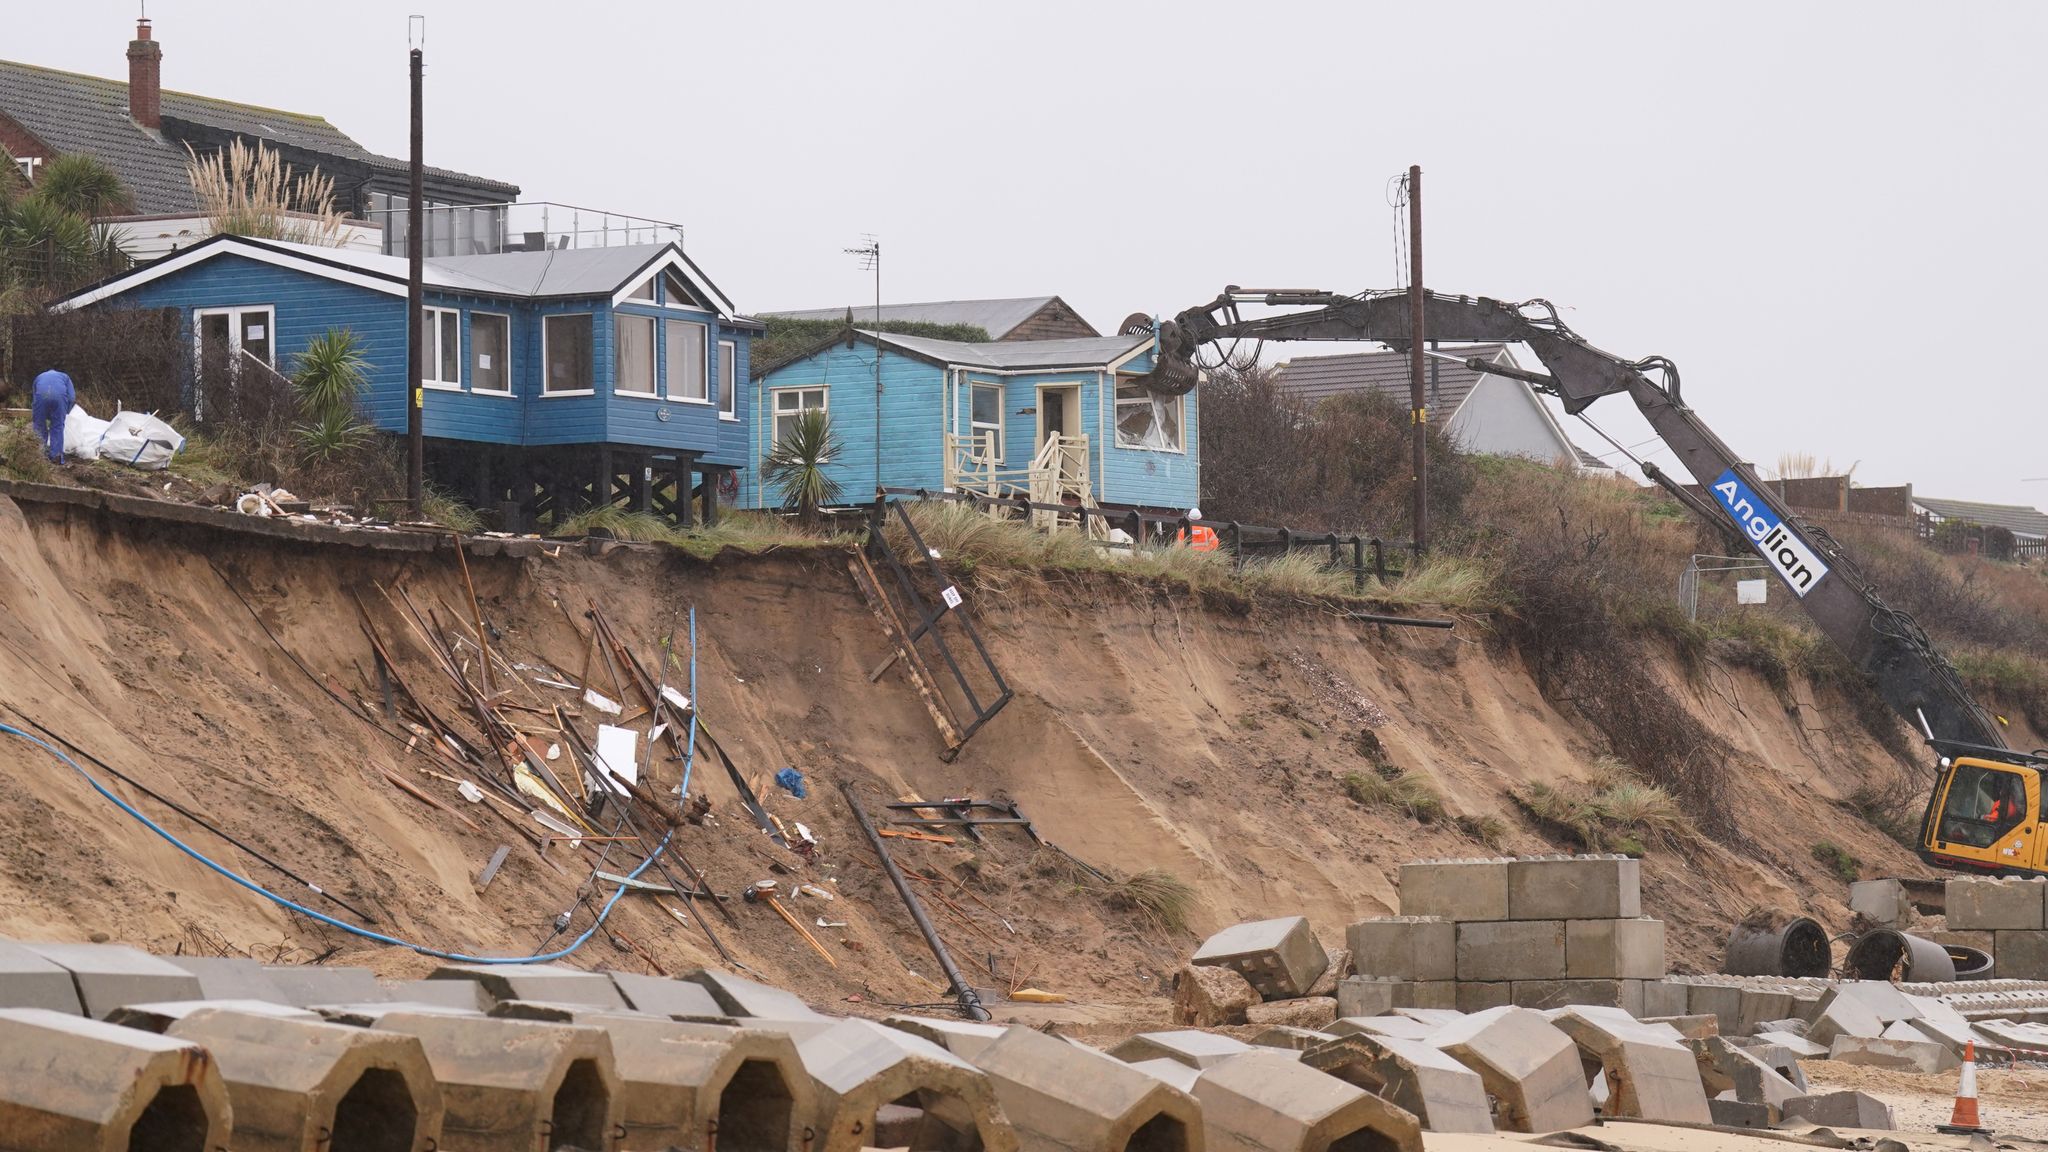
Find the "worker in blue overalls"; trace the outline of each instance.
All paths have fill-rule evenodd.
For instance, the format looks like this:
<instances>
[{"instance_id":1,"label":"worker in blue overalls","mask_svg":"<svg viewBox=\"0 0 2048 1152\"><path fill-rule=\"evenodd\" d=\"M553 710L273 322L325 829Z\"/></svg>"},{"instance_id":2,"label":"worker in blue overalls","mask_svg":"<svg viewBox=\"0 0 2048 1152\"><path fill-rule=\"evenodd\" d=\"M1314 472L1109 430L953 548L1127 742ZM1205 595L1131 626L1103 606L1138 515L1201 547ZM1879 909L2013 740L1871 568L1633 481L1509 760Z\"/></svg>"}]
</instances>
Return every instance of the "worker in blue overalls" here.
<instances>
[{"instance_id":1,"label":"worker in blue overalls","mask_svg":"<svg viewBox=\"0 0 2048 1152\"><path fill-rule=\"evenodd\" d=\"M64 463L64 430L67 417L75 403L75 389L72 379L62 371L53 368L40 373L33 382L32 423L49 460L60 465Z\"/></svg>"}]
</instances>

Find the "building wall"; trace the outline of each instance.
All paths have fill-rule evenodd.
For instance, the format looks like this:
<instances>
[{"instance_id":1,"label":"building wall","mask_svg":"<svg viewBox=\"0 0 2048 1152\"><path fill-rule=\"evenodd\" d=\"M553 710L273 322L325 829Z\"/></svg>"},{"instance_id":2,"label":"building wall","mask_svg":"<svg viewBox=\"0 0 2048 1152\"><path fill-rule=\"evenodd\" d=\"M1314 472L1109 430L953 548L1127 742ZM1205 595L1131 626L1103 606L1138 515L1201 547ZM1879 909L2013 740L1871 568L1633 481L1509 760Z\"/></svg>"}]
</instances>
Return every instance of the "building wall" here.
<instances>
[{"instance_id":1,"label":"building wall","mask_svg":"<svg viewBox=\"0 0 2048 1152\"><path fill-rule=\"evenodd\" d=\"M1099 434L1094 442L1103 444L1097 493L1101 503L1157 509L1182 510L1197 506L1199 498L1200 450L1200 387L1188 392L1183 398L1183 451L1171 451L1117 446L1114 387L1112 383L1095 391ZM1152 355L1148 352L1123 367L1125 374L1136 374L1150 370Z\"/></svg>"},{"instance_id":2,"label":"building wall","mask_svg":"<svg viewBox=\"0 0 2048 1152\"><path fill-rule=\"evenodd\" d=\"M1562 441L1540 407L1541 400L1522 382L1491 375L1481 378L1452 417L1445 431L1464 451L1481 454L1520 456L1545 462L1565 461L1576 463L1576 455L1570 444Z\"/></svg>"},{"instance_id":3,"label":"building wall","mask_svg":"<svg viewBox=\"0 0 2048 1152\"><path fill-rule=\"evenodd\" d=\"M843 343L780 367L753 383L746 398L751 409L738 505L745 507L771 507L780 504L779 494L762 486L759 467L773 446L774 392L789 387L826 387L831 425L842 447L826 471L840 487L842 504L871 500L876 481L878 433L874 395L876 346L863 342L848 350ZM882 351L883 397L879 432L881 484L886 487L940 487L943 478L942 367L893 351Z\"/></svg>"},{"instance_id":4,"label":"building wall","mask_svg":"<svg viewBox=\"0 0 2048 1152\"><path fill-rule=\"evenodd\" d=\"M1055 299L1000 338L1004 342L1096 337L1102 335L1062 300Z\"/></svg>"}]
</instances>

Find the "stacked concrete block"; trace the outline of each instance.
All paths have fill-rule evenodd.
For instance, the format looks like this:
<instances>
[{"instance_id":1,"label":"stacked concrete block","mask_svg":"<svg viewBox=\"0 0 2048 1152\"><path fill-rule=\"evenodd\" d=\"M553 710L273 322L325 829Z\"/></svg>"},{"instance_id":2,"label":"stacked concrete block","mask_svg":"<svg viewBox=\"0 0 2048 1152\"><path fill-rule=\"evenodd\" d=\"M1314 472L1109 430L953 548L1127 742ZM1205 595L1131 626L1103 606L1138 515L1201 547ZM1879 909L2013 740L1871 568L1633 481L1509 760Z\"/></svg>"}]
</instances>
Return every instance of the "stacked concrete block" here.
<instances>
[{"instance_id":1,"label":"stacked concrete block","mask_svg":"<svg viewBox=\"0 0 2048 1152\"><path fill-rule=\"evenodd\" d=\"M627 1006L614 982L605 974L555 965L530 964L502 965L445 964L430 972L428 980L467 980L476 982L493 1001L514 1000L619 1009Z\"/></svg>"},{"instance_id":2,"label":"stacked concrete block","mask_svg":"<svg viewBox=\"0 0 2048 1152\"><path fill-rule=\"evenodd\" d=\"M196 957L174 956L164 958L170 963L192 974L199 980L202 998L208 1000L259 1000L282 1004L289 1003L282 989L271 980L264 966L253 959L234 957Z\"/></svg>"},{"instance_id":3,"label":"stacked concrete block","mask_svg":"<svg viewBox=\"0 0 2048 1152\"><path fill-rule=\"evenodd\" d=\"M446 1113L439 1147L446 1152L497 1152L509 1148L574 1146L602 1148L620 1122L620 1094L610 1039L599 1029L443 1013L389 1012L377 1018L375 1028L417 1037L441 1090Z\"/></svg>"},{"instance_id":4,"label":"stacked concrete block","mask_svg":"<svg viewBox=\"0 0 2048 1152\"><path fill-rule=\"evenodd\" d=\"M866 1147L971 1147L977 1139L985 1152L1017 1152L1019 1140L1004 1116L989 1077L940 1046L909 1033L864 1020L846 1019L796 1041L796 1050L813 1087L812 1152L855 1152ZM1064 1042L1043 1037L1047 1042L1067 1047ZM1119 1068L1128 1067L1102 1057Z\"/></svg>"},{"instance_id":5,"label":"stacked concrete block","mask_svg":"<svg viewBox=\"0 0 2048 1152\"><path fill-rule=\"evenodd\" d=\"M1199 1027L1213 1027L1246 1023L1245 1014L1250 1007L1262 1002L1257 989L1234 969L1209 965L1190 965L1183 968L1176 978L1174 992L1174 1018L1177 1023ZM1339 996L1341 1004L1345 986L1352 981L1348 979L1339 983ZM1387 988L1387 1007L1392 1007L1391 988Z\"/></svg>"},{"instance_id":6,"label":"stacked concrete block","mask_svg":"<svg viewBox=\"0 0 2048 1152\"><path fill-rule=\"evenodd\" d=\"M1899 928L1907 926L1911 922L1913 909L1904 887L1897 879L1887 878L1854 882L1850 884L1849 907L1851 912L1880 927Z\"/></svg>"},{"instance_id":7,"label":"stacked concrete block","mask_svg":"<svg viewBox=\"0 0 2048 1152\"><path fill-rule=\"evenodd\" d=\"M1503 920L1509 918L1509 861L1505 859L1465 859L1407 863L1399 868L1400 909L1403 916L1436 918L1455 922Z\"/></svg>"},{"instance_id":8,"label":"stacked concrete block","mask_svg":"<svg viewBox=\"0 0 2048 1152\"><path fill-rule=\"evenodd\" d=\"M1307 996L1329 966L1329 957L1304 916L1293 916L1239 924L1210 936L1198 949L1190 962L1197 967L1222 967L1236 971L1246 979L1265 1001L1289 1000Z\"/></svg>"},{"instance_id":9,"label":"stacked concrete block","mask_svg":"<svg viewBox=\"0 0 2048 1152\"><path fill-rule=\"evenodd\" d=\"M1361 1031L1304 1051L1300 1063L1380 1096L1415 1116L1428 1131L1492 1133L1494 1129L1486 1088L1479 1075L1445 1053L1419 1040Z\"/></svg>"},{"instance_id":10,"label":"stacked concrete block","mask_svg":"<svg viewBox=\"0 0 2048 1152\"><path fill-rule=\"evenodd\" d=\"M393 999L390 991L379 983L373 973L367 969L337 966L297 965L265 967L263 976L283 998L282 1002L300 1007L328 1004L374 1003Z\"/></svg>"},{"instance_id":11,"label":"stacked concrete block","mask_svg":"<svg viewBox=\"0 0 2048 1152\"><path fill-rule=\"evenodd\" d=\"M98 1020L127 1003L204 999L198 978L167 961L130 947L112 944L44 943L23 943L25 949L71 973L84 1014Z\"/></svg>"},{"instance_id":12,"label":"stacked concrete block","mask_svg":"<svg viewBox=\"0 0 2048 1152\"><path fill-rule=\"evenodd\" d=\"M76 986L70 972L58 964L12 941L0 940L0 1008L39 1008L76 1015L82 1011Z\"/></svg>"},{"instance_id":13,"label":"stacked concrete block","mask_svg":"<svg viewBox=\"0 0 2048 1152\"><path fill-rule=\"evenodd\" d=\"M1346 939L1356 971L1370 976L1411 981L1440 981L1457 979L1456 953L1457 927L1453 921L1435 917L1399 916L1362 920L1347 927Z\"/></svg>"},{"instance_id":14,"label":"stacked concrete block","mask_svg":"<svg viewBox=\"0 0 2048 1152\"><path fill-rule=\"evenodd\" d=\"M1172 1152L1201 1152L1206 1145L1200 1107L1189 1094L1100 1052L1067 1043L1027 1027L1015 1026L977 1057L976 1066L987 1075L1016 1135L1011 1145L1032 1152L1064 1152L1069 1149L1144 1148Z\"/></svg>"},{"instance_id":15,"label":"stacked concrete block","mask_svg":"<svg viewBox=\"0 0 2048 1152\"><path fill-rule=\"evenodd\" d=\"M2009 979L2048 980L2048 880L1971 877L1950 879L1946 885L1947 925L1953 931L1991 934L1990 950L1994 959L1993 975Z\"/></svg>"},{"instance_id":16,"label":"stacked concrete block","mask_svg":"<svg viewBox=\"0 0 2048 1152\"><path fill-rule=\"evenodd\" d=\"M1495 1120L1500 1127L1523 1132L1547 1132L1584 1126L1593 1120L1587 1080L1574 1042L1538 1013L1517 1007L1504 1007L1468 1016L1439 1030L1428 1042L1477 1073L1498 1104Z\"/></svg>"},{"instance_id":17,"label":"stacked concrete block","mask_svg":"<svg viewBox=\"0 0 2048 1152\"><path fill-rule=\"evenodd\" d=\"M1662 921L1645 918L1629 919L1579 919L1566 921L1566 979L1660 980L1666 973L1665 927Z\"/></svg>"},{"instance_id":18,"label":"stacked concrete block","mask_svg":"<svg viewBox=\"0 0 2048 1152\"><path fill-rule=\"evenodd\" d=\"M1109 1055L1129 1063L1161 1058L1173 1059L1199 1071L1235 1056L1252 1051L1252 1046L1225 1035L1195 1030L1183 1030L1140 1034L1110 1049Z\"/></svg>"},{"instance_id":19,"label":"stacked concrete block","mask_svg":"<svg viewBox=\"0 0 2048 1152\"><path fill-rule=\"evenodd\" d=\"M1467 981L1557 980L1566 977L1566 926L1563 920L1523 921L1471 922L1457 925L1456 965L1457 979Z\"/></svg>"},{"instance_id":20,"label":"stacked concrete block","mask_svg":"<svg viewBox=\"0 0 2048 1152\"><path fill-rule=\"evenodd\" d=\"M1213 1152L1324 1152L1331 1148L1370 1147L1385 1152L1423 1152L1423 1143L1418 1118L1379 1096L1302 1065L1293 1058L1276 1053L1254 1052L1233 1057L1203 1071L1192 1092L1200 1104L1207 1146Z\"/></svg>"},{"instance_id":21,"label":"stacked concrete block","mask_svg":"<svg viewBox=\"0 0 2048 1152\"><path fill-rule=\"evenodd\" d=\"M971 1063L979 1052L1003 1036L1004 1026L956 1019L909 1016L890 1016L883 1021L886 1025L920 1037Z\"/></svg>"},{"instance_id":22,"label":"stacked concrete block","mask_svg":"<svg viewBox=\"0 0 2048 1152\"><path fill-rule=\"evenodd\" d=\"M1554 1013L1552 1023L1571 1038L1585 1056L1599 1063L1607 1091L1604 1112L1613 1116L1692 1123L1711 1123L1711 1115L1694 1055L1669 1026L1645 1025L1620 1009L1581 1007Z\"/></svg>"},{"instance_id":23,"label":"stacked concrete block","mask_svg":"<svg viewBox=\"0 0 2048 1152\"><path fill-rule=\"evenodd\" d=\"M1852 1128L1872 1130L1892 1130L1895 1126L1889 1105L1860 1091L1839 1091L1825 1094L1803 1096L1787 1101L1782 1109L1785 1120L1795 1119L1830 1128Z\"/></svg>"},{"instance_id":24,"label":"stacked concrete block","mask_svg":"<svg viewBox=\"0 0 2048 1152\"><path fill-rule=\"evenodd\" d=\"M148 1148L176 1152L211 1152L232 1142L232 1109L216 1064L195 1044L43 1008L0 1008L0 1144L13 1152L124 1152Z\"/></svg>"}]
</instances>

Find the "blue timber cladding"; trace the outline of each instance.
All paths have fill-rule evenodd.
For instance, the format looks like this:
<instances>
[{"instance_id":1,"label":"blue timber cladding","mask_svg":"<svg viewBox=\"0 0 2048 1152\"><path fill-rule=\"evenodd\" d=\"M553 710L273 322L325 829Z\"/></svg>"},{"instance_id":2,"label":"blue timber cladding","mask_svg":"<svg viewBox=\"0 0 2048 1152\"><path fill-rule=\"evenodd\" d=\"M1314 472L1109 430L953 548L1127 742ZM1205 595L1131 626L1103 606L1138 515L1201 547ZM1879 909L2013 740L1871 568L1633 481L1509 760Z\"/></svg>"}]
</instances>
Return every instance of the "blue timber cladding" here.
<instances>
[{"instance_id":1,"label":"blue timber cladding","mask_svg":"<svg viewBox=\"0 0 2048 1152\"><path fill-rule=\"evenodd\" d=\"M746 380L752 329L721 321L719 313L693 303L669 308L665 283L655 303L627 302L614 306L612 294L530 297L514 290L499 294L473 276L450 276L462 289L429 284L423 304L460 312L461 386L424 389L424 431L428 437L512 445L609 444L696 453L701 463L738 467L746 461L751 402ZM404 432L406 420L407 347L403 285L378 276L379 269L345 265L329 276L311 267L286 267L223 249L126 288L118 276L92 308L178 308L187 342L194 342L196 312L216 308L268 307L276 368L286 375L309 341L333 328L353 331L366 364L365 414L380 430ZM697 403L668 398L666 375L667 325L656 323L657 397L618 395L614 385L614 312L701 323L706 329L708 401ZM566 314L590 316L593 387L588 395L544 395L544 318ZM474 392L474 317L480 311L508 318L510 395ZM735 361L735 417L719 416L725 359ZM298 258L321 259L316 251L267 243L262 247ZM381 291L364 283L390 284L395 291Z\"/></svg>"},{"instance_id":2,"label":"blue timber cladding","mask_svg":"<svg viewBox=\"0 0 2048 1152\"><path fill-rule=\"evenodd\" d=\"M745 507L775 506L781 502L778 493L762 490L758 467L772 448L776 392L786 389L826 388L830 424L842 447L826 470L840 488L840 501L854 504L871 499L876 483L878 431L876 421L875 388L876 347L864 342L849 350L841 342L824 351L776 369L755 384L758 416L751 424L755 436L743 470L740 504ZM944 368L885 348L882 353L883 402L879 432L881 485L887 487L939 487L943 476L941 397Z\"/></svg>"}]
</instances>

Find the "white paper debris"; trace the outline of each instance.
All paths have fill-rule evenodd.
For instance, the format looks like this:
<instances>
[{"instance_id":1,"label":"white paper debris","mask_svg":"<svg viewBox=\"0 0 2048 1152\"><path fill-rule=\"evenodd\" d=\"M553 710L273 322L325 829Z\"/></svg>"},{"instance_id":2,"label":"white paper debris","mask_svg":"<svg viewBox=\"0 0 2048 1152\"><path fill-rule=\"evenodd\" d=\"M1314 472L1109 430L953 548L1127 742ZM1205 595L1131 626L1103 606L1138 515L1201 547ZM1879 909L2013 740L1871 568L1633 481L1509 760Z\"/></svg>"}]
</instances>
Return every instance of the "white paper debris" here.
<instances>
[{"instance_id":1,"label":"white paper debris","mask_svg":"<svg viewBox=\"0 0 2048 1152\"><path fill-rule=\"evenodd\" d=\"M533 682L543 686L572 691L576 690L576 686L570 683L541 677L535 677Z\"/></svg>"},{"instance_id":2,"label":"white paper debris","mask_svg":"<svg viewBox=\"0 0 2048 1152\"><path fill-rule=\"evenodd\" d=\"M664 700L677 710L683 712L689 711L691 707L690 699L672 686L662 686L661 695Z\"/></svg>"},{"instance_id":3,"label":"white paper debris","mask_svg":"<svg viewBox=\"0 0 2048 1152\"><path fill-rule=\"evenodd\" d=\"M821 916L816 921L817 926L825 928L843 928L847 926L846 922L835 922L829 921Z\"/></svg>"},{"instance_id":4,"label":"white paper debris","mask_svg":"<svg viewBox=\"0 0 2048 1152\"><path fill-rule=\"evenodd\" d=\"M638 784L637 748L638 734L630 729L609 725L599 725L597 732L597 744L595 755L596 762L613 776L628 783Z\"/></svg>"},{"instance_id":5,"label":"white paper debris","mask_svg":"<svg viewBox=\"0 0 2048 1152\"><path fill-rule=\"evenodd\" d=\"M474 784L468 781L461 781L458 785L458 791L464 799L472 803L480 803L484 798L484 792Z\"/></svg>"},{"instance_id":6,"label":"white paper debris","mask_svg":"<svg viewBox=\"0 0 2048 1152\"><path fill-rule=\"evenodd\" d=\"M622 711L622 706L597 692L593 689L586 689L583 698L585 703L602 712L612 715L620 715Z\"/></svg>"},{"instance_id":7,"label":"white paper debris","mask_svg":"<svg viewBox=\"0 0 2048 1152\"><path fill-rule=\"evenodd\" d=\"M535 809L530 813L535 820L559 835L571 837L571 847L580 847L582 833L565 822L539 809Z\"/></svg>"},{"instance_id":8,"label":"white paper debris","mask_svg":"<svg viewBox=\"0 0 2048 1152\"><path fill-rule=\"evenodd\" d=\"M668 726L666 722L657 725L647 734L647 738L650 745L656 744Z\"/></svg>"},{"instance_id":9,"label":"white paper debris","mask_svg":"<svg viewBox=\"0 0 2048 1152\"><path fill-rule=\"evenodd\" d=\"M551 743L546 750L545 754L545 758L550 761L555 761L559 759L561 753L561 749L559 743Z\"/></svg>"}]
</instances>

